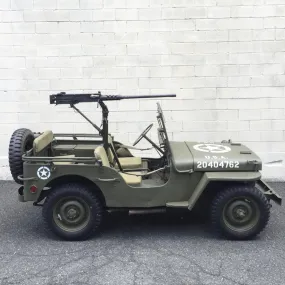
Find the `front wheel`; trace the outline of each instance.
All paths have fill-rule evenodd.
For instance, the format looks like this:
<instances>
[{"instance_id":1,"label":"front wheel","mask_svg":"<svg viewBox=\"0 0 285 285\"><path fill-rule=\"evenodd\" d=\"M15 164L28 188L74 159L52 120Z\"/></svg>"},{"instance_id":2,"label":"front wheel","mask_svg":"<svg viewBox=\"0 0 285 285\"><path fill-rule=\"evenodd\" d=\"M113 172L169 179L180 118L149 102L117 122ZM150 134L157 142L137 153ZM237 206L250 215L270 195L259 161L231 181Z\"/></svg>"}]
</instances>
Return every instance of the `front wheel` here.
<instances>
[{"instance_id":1,"label":"front wheel","mask_svg":"<svg viewBox=\"0 0 285 285\"><path fill-rule=\"evenodd\" d=\"M266 226L269 220L270 214L270 204L268 200L262 192L254 187L241 186L237 186L218 192L212 203L211 216L212 223L215 229L222 235L229 239L242 240L251 239L260 233Z\"/></svg>"},{"instance_id":2,"label":"front wheel","mask_svg":"<svg viewBox=\"0 0 285 285\"><path fill-rule=\"evenodd\" d=\"M56 186L47 197L43 207L43 217L47 228L60 237L66 240L84 240L90 237L95 232L102 223L103 209L101 202L95 193L90 190L84 185L73 183Z\"/></svg>"}]
</instances>

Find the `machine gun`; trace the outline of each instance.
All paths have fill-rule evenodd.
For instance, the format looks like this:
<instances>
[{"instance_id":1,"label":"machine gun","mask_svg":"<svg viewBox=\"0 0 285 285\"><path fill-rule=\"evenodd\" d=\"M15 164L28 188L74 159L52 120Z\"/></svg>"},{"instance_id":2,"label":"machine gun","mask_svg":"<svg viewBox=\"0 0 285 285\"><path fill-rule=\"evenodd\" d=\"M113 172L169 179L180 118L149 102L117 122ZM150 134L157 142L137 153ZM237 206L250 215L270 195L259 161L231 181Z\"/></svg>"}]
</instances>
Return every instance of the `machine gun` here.
<instances>
[{"instance_id":1,"label":"machine gun","mask_svg":"<svg viewBox=\"0 0 285 285\"><path fill-rule=\"evenodd\" d=\"M50 104L56 104L54 105L65 104L69 104L71 108L72 108L88 121L99 133L103 138L104 146L106 150L108 146L108 114L109 112L107 107L103 101L114 101L126 99L141 99L145 98L148 99L157 98L172 97L176 97L176 94L154 95L139 95L133 96L111 95L102 95L101 92L94 93L78 94L66 94L65 92L61 92L61 93L50 95ZM90 102L97 102L102 109L102 129L99 127L80 111L75 105L79 103L87 103Z\"/></svg>"},{"instance_id":2,"label":"machine gun","mask_svg":"<svg viewBox=\"0 0 285 285\"><path fill-rule=\"evenodd\" d=\"M128 99L134 99L153 98L172 97L176 97L176 95L174 94L158 95L139 95L133 96L111 95L102 95L101 92L85 94L67 94L64 92L56 94L50 96L50 104L67 104L74 105L78 103L87 102L111 101L117 100Z\"/></svg>"}]
</instances>

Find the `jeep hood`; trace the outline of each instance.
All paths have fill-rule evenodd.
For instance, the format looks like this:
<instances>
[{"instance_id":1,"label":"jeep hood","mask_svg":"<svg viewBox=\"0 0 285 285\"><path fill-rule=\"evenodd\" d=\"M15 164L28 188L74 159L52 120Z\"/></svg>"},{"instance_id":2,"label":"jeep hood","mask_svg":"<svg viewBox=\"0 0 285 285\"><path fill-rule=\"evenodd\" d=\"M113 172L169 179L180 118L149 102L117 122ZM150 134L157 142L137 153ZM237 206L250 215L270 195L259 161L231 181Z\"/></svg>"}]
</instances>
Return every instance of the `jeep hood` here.
<instances>
[{"instance_id":1,"label":"jeep hood","mask_svg":"<svg viewBox=\"0 0 285 285\"><path fill-rule=\"evenodd\" d=\"M198 171L257 171L262 169L262 163L260 158L255 153L245 146L239 143L232 143L228 142L214 143L184 142L170 142L170 148L173 164L176 170L180 172L185 172L193 170Z\"/></svg>"}]
</instances>

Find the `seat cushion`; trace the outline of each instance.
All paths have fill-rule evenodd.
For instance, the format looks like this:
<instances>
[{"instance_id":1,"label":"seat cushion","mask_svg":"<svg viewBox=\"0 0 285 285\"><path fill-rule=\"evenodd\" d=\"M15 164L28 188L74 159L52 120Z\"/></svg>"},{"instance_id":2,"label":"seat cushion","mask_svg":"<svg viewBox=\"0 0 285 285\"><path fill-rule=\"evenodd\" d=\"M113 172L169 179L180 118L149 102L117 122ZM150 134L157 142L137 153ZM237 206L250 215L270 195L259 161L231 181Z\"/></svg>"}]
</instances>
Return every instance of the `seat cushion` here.
<instances>
[{"instance_id":1,"label":"seat cushion","mask_svg":"<svg viewBox=\"0 0 285 285\"><path fill-rule=\"evenodd\" d=\"M33 143L33 149L34 155L35 155L47 147L53 140L54 136L52 131L51 130L47 130L35 139Z\"/></svg>"},{"instance_id":2,"label":"seat cushion","mask_svg":"<svg viewBox=\"0 0 285 285\"><path fill-rule=\"evenodd\" d=\"M120 163L123 169L124 168L128 168L132 169L137 168L141 168L142 166L142 158L140 157L122 157L118 158Z\"/></svg>"},{"instance_id":3,"label":"seat cushion","mask_svg":"<svg viewBox=\"0 0 285 285\"><path fill-rule=\"evenodd\" d=\"M74 163L75 162L67 161L55 161L54 164L57 165L69 165ZM55 156L55 158L73 158L76 156L74 155L66 155L62 156Z\"/></svg>"},{"instance_id":4,"label":"seat cushion","mask_svg":"<svg viewBox=\"0 0 285 285\"><path fill-rule=\"evenodd\" d=\"M140 185L142 180L142 178L138 176L122 173L120 173L120 174L125 181L128 185Z\"/></svg>"},{"instance_id":5,"label":"seat cushion","mask_svg":"<svg viewBox=\"0 0 285 285\"><path fill-rule=\"evenodd\" d=\"M98 146L94 151L95 158L99 160L101 160L103 166L110 167L110 165L108 157L106 152L103 146Z\"/></svg>"}]
</instances>

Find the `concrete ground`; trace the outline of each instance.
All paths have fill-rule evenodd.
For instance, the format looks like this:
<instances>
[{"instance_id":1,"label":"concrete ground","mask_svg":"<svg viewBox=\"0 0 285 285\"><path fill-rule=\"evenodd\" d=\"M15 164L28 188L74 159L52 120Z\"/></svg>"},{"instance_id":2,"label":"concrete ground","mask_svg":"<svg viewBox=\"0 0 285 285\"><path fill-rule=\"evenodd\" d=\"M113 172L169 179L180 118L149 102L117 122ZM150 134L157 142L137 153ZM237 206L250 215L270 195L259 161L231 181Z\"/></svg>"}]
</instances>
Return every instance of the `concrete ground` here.
<instances>
[{"instance_id":1,"label":"concrete ground","mask_svg":"<svg viewBox=\"0 0 285 285\"><path fill-rule=\"evenodd\" d=\"M285 208L273 204L271 220L266 230L256 239L252 241L238 242L227 241L217 238L212 232L208 225L195 222L192 216L168 216L159 214L155 216L136 216L120 218L114 215L107 221L100 235L84 242L67 242L61 241L46 233L42 225L41 209L30 204L17 202L17 184L3 180L0 184L0 285L12 284L31 285L37 284L62 285L108 284L125 285L123 284L138 285L153 284L157 285L178 284L188 285L243 284L269 285L285 284ZM285 198L285 183L273 183L274 187Z\"/></svg>"}]
</instances>

